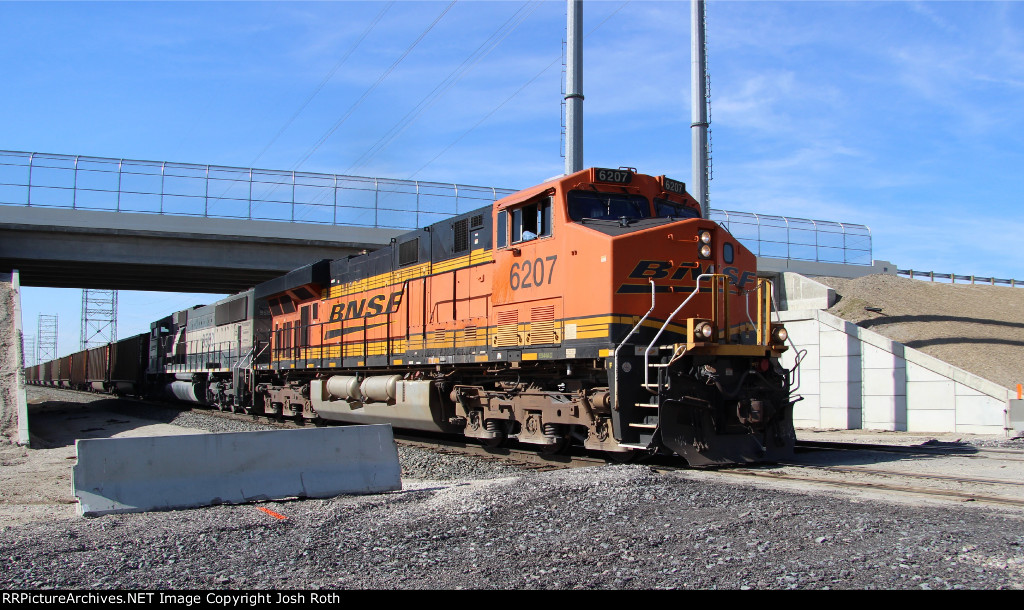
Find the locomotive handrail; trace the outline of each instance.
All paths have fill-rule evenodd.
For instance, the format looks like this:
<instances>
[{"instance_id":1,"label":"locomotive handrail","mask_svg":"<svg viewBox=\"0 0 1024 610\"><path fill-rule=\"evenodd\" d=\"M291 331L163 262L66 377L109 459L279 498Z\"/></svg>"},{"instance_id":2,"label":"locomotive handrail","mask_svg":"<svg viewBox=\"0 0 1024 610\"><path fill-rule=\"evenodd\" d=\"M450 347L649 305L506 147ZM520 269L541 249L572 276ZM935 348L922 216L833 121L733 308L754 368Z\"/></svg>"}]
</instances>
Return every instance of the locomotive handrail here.
<instances>
[{"instance_id":1,"label":"locomotive handrail","mask_svg":"<svg viewBox=\"0 0 1024 610\"><path fill-rule=\"evenodd\" d=\"M644 355L645 372L644 379L644 387L649 388L649 374L650 370L649 359L650 351L670 322L691 299L699 293L699 286L702 278L711 278L718 274L702 274L697 277L695 286L693 292L670 314L649 345L645 350Z\"/></svg>"},{"instance_id":2,"label":"locomotive handrail","mask_svg":"<svg viewBox=\"0 0 1024 610\"><path fill-rule=\"evenodd\" d=\"M620 343L616 348L613 355L614 377L614 395L617 396L619 383L618 384L619 365L618 363L619 351L626 343L629 339L640 327L647 318L653 311L655 307L655 301L656 289L654 280L649 278L651 286L651 307L647 312Z\"/></svg>"},{"instance_id":3,"label":"locomotive handrail","mask_svg":"<svg viewBox=\"0 0 1024 610\"><path fill-rule=\"evenodd\" d=\"M791 336L787 336L787 340L793 350L794 356L794 366L789 372L791 379L795 372L797 381L794 386L790 380L790 386L789 390L791 394L797 390L800 386L800 365L808 353L808 349L798 349L795 344ZM774 293L770 291L771 306L778 318L782 319L774 298Z\"/></svg>"},{"instance_id":4,"label":"locomotive handrail","mask_svg":"<svg viewBox=\"0 0 1024 610\"><path fill-rule=\"evenodd\" d=\"M253 345L244 356L241 356L232 367L236 369L241 368L242 363L248 358L252 355L257 345ZM250 365L254 362L254 358L250 358Z\"/></svg>"}]
</instances>

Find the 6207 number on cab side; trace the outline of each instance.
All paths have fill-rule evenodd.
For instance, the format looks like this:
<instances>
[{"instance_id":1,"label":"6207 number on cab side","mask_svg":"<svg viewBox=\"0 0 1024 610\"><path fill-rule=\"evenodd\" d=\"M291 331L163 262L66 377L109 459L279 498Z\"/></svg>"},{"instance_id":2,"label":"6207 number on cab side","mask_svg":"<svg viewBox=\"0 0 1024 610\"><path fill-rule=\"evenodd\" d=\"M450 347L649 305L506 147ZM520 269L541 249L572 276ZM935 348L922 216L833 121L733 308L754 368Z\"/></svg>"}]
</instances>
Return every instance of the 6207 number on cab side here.
<instances>
[{"instance_id":1,"label":"6207 number on cab side","mask_svg":"<svg viewBox=\"0 0 1024 610\"><path fill-rule=\"evenodd\" d=\"M521 263L515 262L510 269L509 284L512 290L523 288L537 287L552 283L557 256L553 255L545 258L537 258L532 261L526 260Z\"/></svg>"}]
</instances>

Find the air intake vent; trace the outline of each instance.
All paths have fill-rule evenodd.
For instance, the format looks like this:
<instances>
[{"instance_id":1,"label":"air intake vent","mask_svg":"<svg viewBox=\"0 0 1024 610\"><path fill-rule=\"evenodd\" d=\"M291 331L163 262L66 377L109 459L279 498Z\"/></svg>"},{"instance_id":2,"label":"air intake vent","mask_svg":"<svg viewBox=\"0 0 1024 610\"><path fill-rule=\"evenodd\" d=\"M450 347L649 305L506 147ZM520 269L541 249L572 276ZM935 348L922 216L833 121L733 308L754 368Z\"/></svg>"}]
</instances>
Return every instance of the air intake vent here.
<instances>
[{"instance_id":1,"label":"air intake vent","mask_svg":"<svg viewBox=\"0 0 1024 610\"><path fill-rule=\"evenodd\" d=\"M531 325L528 344L533 345L552 344L558 342L555 326L555 309L553 305L548 306L531 308Z\"/></svg>"},{"instance_id":2,"label":"air intake vent","mask_svg":"<svg viewBox=\"0 0 1024 610\"><path fill-rule=\"evenodd\" d=\"M419 239L416 238L399 245L399 265L404 266L418 262L419 246Z\"/></svg>"},{"instance_id":3,"label":"air intake vent","mask_svg":"<svg viewBox=\"0 0 1024 610\"><path fill-rule=\"evenodd\" d=\"M519 344L518 333L518 311L506 311L497 313L496 319L497 323L497 328L495 333L492 337L492 345L495 347L502 347L515 346Z\"/></svg>"},{"instance_id":4,"label":"air intake vent","mask_svg":"<svg viewBox=\"0 0 1024 610\"><path fill-rule=\"evenodd\" d=\"M469 249L469 240L468 221L465 219L453 223L454 240L453 251L455 253L463 252Z\"/></svg>"}]
</instances>

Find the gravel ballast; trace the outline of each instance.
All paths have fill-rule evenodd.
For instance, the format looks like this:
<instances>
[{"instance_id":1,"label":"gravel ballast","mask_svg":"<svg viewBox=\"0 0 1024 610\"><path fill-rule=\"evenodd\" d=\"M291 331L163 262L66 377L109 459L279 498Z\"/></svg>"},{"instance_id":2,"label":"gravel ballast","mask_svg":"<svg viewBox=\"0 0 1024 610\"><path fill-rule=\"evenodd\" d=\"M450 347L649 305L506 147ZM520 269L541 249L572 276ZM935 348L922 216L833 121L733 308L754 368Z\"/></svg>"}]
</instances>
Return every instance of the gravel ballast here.
<instances>
[{"instance_id":1,"label":"gravel ballast","mask_svg":"<svg viewBox=\"0 0 1024 610\"><path fill-rule=\"evenodd\" d=\"M9 552L0 580L2 588L222 588L283 589L376 588L1020 588L1024 582L1024 525L1019 518L993 513L854 502L842 497L781 492L746 486L713 484L685 474L655 474L645 466L606 466L446 484L410 481L406 490L389 494L263 504L288 519L280 520L246 505L149 514L119 515L47 525L32 525L0 530L0 544Z\"/></svg>"},{"instance_id":2,"label":"gravel ballast","mask_svg":"<svg viewBox=\"0 0 1024 610\"><path fill-rule=\"evenodd\" d=\"M766 483L745 485L710 471L657 471L641 464L540 472L414 447L400 447L404 490L385 494L212 507L189 510L77 518L68 504L55 507L63 513L0 527L0 547L5 549L0 585L4 589L245 589L268 590L468 588L518 589L785 588L1024 588L1024 510L988 508L977 503L895 503L834 491L797 491ZM120 402L119 411L194 429L243 430L258 423ZM45 406L75 418L88 400L110 400L85 395L81 404L57 400L69 392L32 388L30 402L48 396ZM51 449L24 450L25 460L71 449L65 445ZM260 510L261 506L286 517L282 520ZM39 481L53 471L38 469Z\"/></svg>"}]
</instances>

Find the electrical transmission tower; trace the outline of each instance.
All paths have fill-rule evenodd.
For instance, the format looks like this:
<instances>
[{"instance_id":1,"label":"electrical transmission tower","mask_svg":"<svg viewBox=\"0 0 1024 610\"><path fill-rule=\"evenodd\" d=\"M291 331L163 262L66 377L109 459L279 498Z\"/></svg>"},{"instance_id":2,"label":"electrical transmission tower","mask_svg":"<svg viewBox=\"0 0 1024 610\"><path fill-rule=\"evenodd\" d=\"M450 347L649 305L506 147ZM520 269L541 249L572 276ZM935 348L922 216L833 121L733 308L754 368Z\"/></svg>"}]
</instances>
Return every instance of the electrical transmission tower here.
<instances>
[{"instance_id":1,"label":"electrical transmission tower","mask_svg":"<svg viewBox=\"0 0 1024 610\"><path fill-rule=\"evenodd\" d=\"M36 357L36 337L33 335L23 335L23 366L32 366L37 364Z\"/></svg>"},{"instance_id":2,"label":"electrical transmission tower","mask_svg":"<svg viewBox=\"0 0 1024 610\"><path fill-rule=\"evenodd\" d=\"M82 293L82 308L80 350L83 350L116 341L117 303L117 290L96 290L84 289Z\"/></svg>"},{"instance_id":3,"label":"electrical transmission tower","mask_svg":"<svg viewBox=\"0 0 1024 610\"><path fill-rule=\"evenodd\" d=\"M36 342L36 363L43 363L57 359L58 337L58 315L38 315Z\"/></svg>"}]
</instances>

